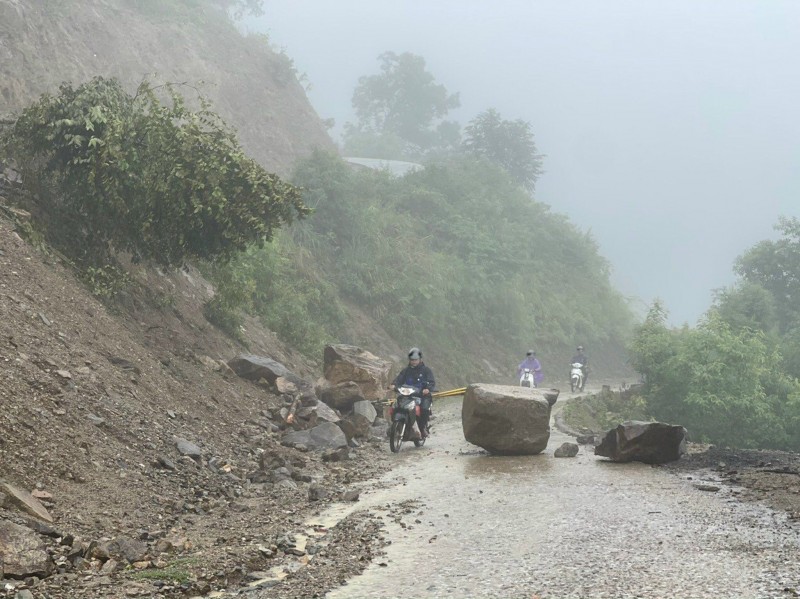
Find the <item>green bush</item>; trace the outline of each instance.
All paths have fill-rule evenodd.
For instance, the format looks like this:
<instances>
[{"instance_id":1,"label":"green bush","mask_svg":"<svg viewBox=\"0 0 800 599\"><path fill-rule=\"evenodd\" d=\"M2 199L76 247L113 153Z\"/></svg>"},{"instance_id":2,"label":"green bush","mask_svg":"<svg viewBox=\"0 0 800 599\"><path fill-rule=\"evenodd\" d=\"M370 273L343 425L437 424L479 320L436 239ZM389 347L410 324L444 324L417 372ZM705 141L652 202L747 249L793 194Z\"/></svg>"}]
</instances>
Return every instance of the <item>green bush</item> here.
<instances>
[{"instance_id":1,"label":"green bush","mask_svg":"<svg viewBox=\"0 0 800 599\"><path fill-rule=\"evenodd\" d=\"M645 322L637 331L632 346L633 365L644 376L648 413L657 419L685 426L696 439L736 447L800 449L800 436L796 432L800 417L800 382L783 372L783 361L776 345L763 332L745 328L734 329L713 310L696 329L669 330L665 324L666 314L659 305L654 305Z\"/></svg>"},{"instance_id":2,"label":"green bush","mask_svg":"<svg viewBox=\"0 0 800 599\"><path fill-rule=\"evenodd\" d=\"M201 97L199 111L189 111L182 96L171 86L155 88L144 81L132 97L115 79L96 78L76 89L64 84L57 96L45 95L21 114L6 145L12 157L23 167L25 181L49 181L53 192L39 196L37 215L45 221L49 235L72 259L94 265L107 262L113 250L130 252L137 259L148 259L164 266L181 266L187 259L226 260L253 244L260 246L271 237L276 228L308 214L297 189L269 173L244 154L233 134ZM159 101L159 92L166 96L167 103Z\"/></svg>"}]
</instances>

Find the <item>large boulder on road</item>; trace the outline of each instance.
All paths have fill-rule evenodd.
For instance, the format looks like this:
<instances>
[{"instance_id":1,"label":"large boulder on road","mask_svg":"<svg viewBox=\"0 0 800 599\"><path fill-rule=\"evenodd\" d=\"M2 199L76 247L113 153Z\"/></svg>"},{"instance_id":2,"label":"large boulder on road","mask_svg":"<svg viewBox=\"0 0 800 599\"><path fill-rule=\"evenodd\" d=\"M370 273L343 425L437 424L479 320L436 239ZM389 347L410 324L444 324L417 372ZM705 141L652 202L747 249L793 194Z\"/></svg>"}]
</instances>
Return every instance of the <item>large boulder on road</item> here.
<instances>
[{"instance_id":1,"label":"large boulder on road","mask_svg":"<svg viewBox=\"0 0 800 599\"><path fill-rule=\"evenodd\" d=\"M638 461L650 464L659 464L677 460L685 451L686 428L659 422L626 421L609 431L604 437L599 445L595 447L595 455L607 457L616 462Z\"/></svg>"},{"instance_id":2,"label":"large boulder on road","mask_svg":"<svg viewBox=\"0 0 800 599\"><path fill-rule=\"evenodd\" d=\"M529 455L541 453L546 447L550 436L550 403L542 390L500 385L472 384L467 388L462 405L462 426L466 440L485 449L491 453L503 455ZM551 395L557 392L546 390Z\"/></svg>"},{"instance_id":3,"label":"large boulder on road","mask_svg":"<svg viewBox=\"0 0 800 599\"><path fill-rule=\"evenodd\" d=\"M355 382L361 390L363 398L371 401L381 399L385 396L389 381L389 374L391 363L378 357L367 351L355 346L343 344L327 345L324 351L324 377L333 385L349 381Z\"/></svg>"}]
</instances>

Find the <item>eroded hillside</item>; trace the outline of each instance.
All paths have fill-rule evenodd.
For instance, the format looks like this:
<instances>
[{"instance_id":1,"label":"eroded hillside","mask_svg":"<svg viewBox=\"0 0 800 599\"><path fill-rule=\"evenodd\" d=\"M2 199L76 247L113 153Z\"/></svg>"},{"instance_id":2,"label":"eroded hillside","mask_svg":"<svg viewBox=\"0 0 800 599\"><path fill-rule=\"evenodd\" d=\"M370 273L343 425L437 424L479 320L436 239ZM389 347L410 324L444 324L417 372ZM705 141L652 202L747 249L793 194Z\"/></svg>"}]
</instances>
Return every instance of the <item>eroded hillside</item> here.
<instances>
[{"instance_id":1,"label":"eroded hillside","mask_svg":"<svg viewBox=\"0 0 800 599\"><path fill-rule=\"evenodd\" d=\"M263 36L241 36L225 15L209 8L188 12L167 9L173 3L145 2L130 3L123 0L83 0L79 2L58 2L54 0L0 0L0 114L16 112L44 93L57 91L59 84L68 81L77 85L95 76L116 77L132 90L146 76L157 82L186 83L187 95L195 93L194 88L212 101L213 107L237 132L245 150L268 169L285 175L298 158L309 154L313 148L334 149L321 121L310 105L289 58L272 50Z\"/></svg>"}]
</instances>

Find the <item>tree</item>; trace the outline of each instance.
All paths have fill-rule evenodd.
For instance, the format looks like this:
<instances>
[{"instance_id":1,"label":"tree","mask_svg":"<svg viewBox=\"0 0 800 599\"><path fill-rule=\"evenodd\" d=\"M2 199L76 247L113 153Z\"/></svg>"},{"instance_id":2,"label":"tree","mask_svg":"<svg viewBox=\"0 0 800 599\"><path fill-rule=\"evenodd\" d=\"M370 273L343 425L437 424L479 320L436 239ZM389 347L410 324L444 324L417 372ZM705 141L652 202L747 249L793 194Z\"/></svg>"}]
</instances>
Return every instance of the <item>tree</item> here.
<instances>
[{"instance_id":1,"label":"tree","mask_svg":"<svg viewBox=\"0 0 800 599\"><path fill-rule=\"evenodd\" d=\"M182 96L171 85L156 89L144 81L134 97L127 93L116 79L96 78L76 89L64 84L57 96L45 95L21 114L6 145L9 154L25 168L24 181L49 184L50 192L38 195L36 212L46 223L55 241L75 259L89 265L110 261L112 249L130 252L135 258L150 259L163 266L180 266L190 257L224 261L251 244L264 245L275 229L309 213L297 189L270 173L244 154L234 135L201 97L199 111L189 111ZM160 102L157 92L166 96L166 103Z\"/></svg>"},{"instance_id":2,"label":"tree","mask_svg":"<svg viewBox=\"0 0 800 599\"><path fill-rule=\"evenodd\" d=\"M513 121L503 120L495 109L488 109L479 115L466 126L464 146L466 150L476 155L487 159L505 169L520 185L529 190L533 190L538 177L541 173L542 155L538 154L530 124L518 119Z\"/></svg>"},{"instance_id":3,"label":"tree","mask_svg":"<svg viewBox=\"0 0 800 599\"><path fill-rule=\"evenodd\" d=\"M359 131L377 134L395 134L410 143L424 149L434 145L437 136L434 125L446 116L448 111L459 106L458 94L449 94L444 86L436 83L433 75L426 70L425 60L421 57L410 53L397 54L392 51L380 55L381 73L377 75L362 76L353 95L352 103L358 118L358 125L349 127L349 136Z\"/></svg>"},{"instance_id":4,"label":"tree","mask_svg":"<svg viewBox=\"0 0 800 599\"><path fill-rule=\"evenodd\" d=\"M778 318L774 299L771 293L756 283L743 281L733 287L724 289L716 293L715 303L719 316L735 330L748 329L755 331L761 331L767 334L776 333L778 329Z\"/></svg>"},{"instance_id":5,"label":"tree","mask_svg":"<svg viewBox=\"0 0 800 599\"><path fill-rule=\"evenodd\" d=\"M745 280L759 285L771 293L775 303L782 333L800 325L800 219L781 217L775 229L783 233L783 237L776 241L767 240L759 243L738 258L734 270Z\"/></svg>"}]
</instances>

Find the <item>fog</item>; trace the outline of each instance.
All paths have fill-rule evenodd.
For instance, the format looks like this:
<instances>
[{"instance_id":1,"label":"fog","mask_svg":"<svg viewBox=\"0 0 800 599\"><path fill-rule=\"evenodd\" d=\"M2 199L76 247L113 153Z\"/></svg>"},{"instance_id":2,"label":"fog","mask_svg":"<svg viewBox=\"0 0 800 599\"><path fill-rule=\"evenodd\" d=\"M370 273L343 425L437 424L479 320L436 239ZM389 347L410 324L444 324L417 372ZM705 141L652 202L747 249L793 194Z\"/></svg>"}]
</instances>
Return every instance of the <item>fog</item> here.
<instances>
[{"instance_id":1,"label":"fog","mask_svg":"<svg viewBox=\"0 0 800 599\"><path fill-rule=\"evenodd\" d=\"M377 56L385 51L410 52L425 57L428 70L451 92L460 92L461 107L448 116L464 125L484 109L494 106L504 118L531 122L539 151L547 156L535 196L591 234L612 266L612 281L640 312L656 298L662 298L674 324L694 324L711 303L713 290L734 282L732 266L736 257L759 240L776 237L773 228L779 215L800 216L800 79L798 75L800 3L789 1L574 1L383 0L379 2L348 0L265 0L265 16L247 21L248 27L267 33L275 46L284 49L310 84L308 96L321 117L337 121L332 133L336 138L345 122L355 120L349 103L360 76L379 72Z\"/></svg>"}]
</instances>

